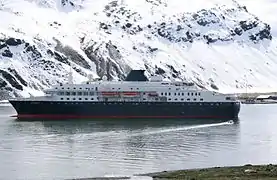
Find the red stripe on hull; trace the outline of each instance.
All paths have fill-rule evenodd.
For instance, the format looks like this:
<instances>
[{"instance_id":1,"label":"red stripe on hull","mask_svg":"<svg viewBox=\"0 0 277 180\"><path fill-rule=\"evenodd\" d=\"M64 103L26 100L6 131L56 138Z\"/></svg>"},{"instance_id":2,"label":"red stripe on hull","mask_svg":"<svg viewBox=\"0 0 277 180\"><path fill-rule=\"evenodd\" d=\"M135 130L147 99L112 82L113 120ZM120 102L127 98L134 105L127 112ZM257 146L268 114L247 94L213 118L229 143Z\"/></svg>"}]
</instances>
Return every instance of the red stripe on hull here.
<instances>
[{"instance_id":1,"label":"red stripe on hull","mask_svg":"<svg viewBox=\"0 0 277 180\"><path fill-rule=\"evenodd\" d=\"M228 119L226 118L232 119L229 117L211 116L104 116L106 115L102 116L84 115L60 115L42 114L21 114L17 115L14 115L10 117L25 118L42 118L61 119L71 119L69 118L78 119L89 119L87 118L96 119L117 119L136 118L162 118L180 118L201 119Z\"/></svg>"}]
</instances>

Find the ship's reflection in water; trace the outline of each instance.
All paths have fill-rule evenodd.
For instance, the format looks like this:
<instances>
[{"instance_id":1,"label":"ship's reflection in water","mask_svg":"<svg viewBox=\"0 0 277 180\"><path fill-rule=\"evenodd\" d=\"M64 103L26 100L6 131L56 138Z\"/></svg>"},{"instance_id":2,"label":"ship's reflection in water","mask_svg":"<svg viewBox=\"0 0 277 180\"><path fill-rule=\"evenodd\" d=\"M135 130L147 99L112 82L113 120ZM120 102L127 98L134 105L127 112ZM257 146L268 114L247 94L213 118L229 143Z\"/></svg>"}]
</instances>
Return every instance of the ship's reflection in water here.
<instances>
[{"instance_id":1,"label":"ship's reflection in water","mask_svg":"<svg viewBox=\"0 0 277 180\"><path fill-rule=\"evenodd\" d=\"M26 171L18 172L17 170L17 175L29 174L28 177L63 178L86 177L95 177L109 175L129 175L148 172L188 168L211 166L215 165L226 164L222 159L227 158L229 164L233 163L231 156L238 143L239 121L230 122L225 120L175 119L114 119L82 120L78 120L46 121L13 121L9 129L10 133L17 137L13 141L11 149L18 150L16 157L17 161L25 162ZM19 169L19 164L10 162L8 166L13 166L14 169Z\"/></svg>"}]
</instances>

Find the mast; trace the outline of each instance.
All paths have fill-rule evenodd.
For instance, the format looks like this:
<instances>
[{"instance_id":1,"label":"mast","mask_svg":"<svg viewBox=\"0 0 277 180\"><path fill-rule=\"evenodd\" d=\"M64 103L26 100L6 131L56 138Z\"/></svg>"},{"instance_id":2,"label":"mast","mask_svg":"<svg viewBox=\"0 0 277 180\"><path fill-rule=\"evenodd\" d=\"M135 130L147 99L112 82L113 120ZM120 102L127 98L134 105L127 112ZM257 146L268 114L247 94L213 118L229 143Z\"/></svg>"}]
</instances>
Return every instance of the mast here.
<instances>
[{"instance_id":1,"label":"mast","mask_svg":"<svg viewBox=\"0 0 277 180\"><path fill-rule=\"evenodd\" d=\"M68 77L68 84L73 84L73 74L71 64L70 65L70 71Z\"/></svg>"}]
</instances>

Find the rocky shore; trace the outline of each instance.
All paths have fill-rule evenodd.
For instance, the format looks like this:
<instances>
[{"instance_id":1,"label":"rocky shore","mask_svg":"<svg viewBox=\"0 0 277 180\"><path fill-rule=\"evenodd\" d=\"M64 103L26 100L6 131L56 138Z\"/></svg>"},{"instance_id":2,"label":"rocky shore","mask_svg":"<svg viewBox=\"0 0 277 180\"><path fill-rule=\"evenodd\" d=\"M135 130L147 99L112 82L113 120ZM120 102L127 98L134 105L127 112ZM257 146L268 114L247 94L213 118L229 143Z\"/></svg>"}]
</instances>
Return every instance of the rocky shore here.
<instances>
[{"instance_id":1,"label":"rocky shore","mask_svg":"<svg viewBox=\"0 0 277 180\"><path fill-rule=\"evenodd\" d=\"M248 164L250 165L239 166L227 167L218 167L202 169L183 170L175 171L167 171L156 173L145 174L142 176L149 176L153 178L153 180L171 179L194 180L276 180L277 178L277 165L271 165L273 164L265 165L252 165Z\"/></svg>"}]
</instances>

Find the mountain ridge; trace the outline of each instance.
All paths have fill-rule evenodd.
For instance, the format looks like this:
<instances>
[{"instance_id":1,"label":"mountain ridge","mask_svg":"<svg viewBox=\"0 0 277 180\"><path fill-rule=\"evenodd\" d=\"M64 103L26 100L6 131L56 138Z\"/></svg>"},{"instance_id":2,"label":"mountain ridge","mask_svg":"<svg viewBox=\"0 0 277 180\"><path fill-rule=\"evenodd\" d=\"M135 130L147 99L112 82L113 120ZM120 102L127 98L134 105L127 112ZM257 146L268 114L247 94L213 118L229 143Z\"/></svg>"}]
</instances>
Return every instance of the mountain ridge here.
<instances>
[{"instance_id":1,"label":"mountain ridge","mask_svg":"<svg viewBox=\"0 0 277 180\"><path fill-rule=\"evenodd\" d=\"M147 69L147 75L159 74L168 79L193 81L200 87L223 92L243 92L247 89L254 91L270 91L277 87L274 72L277 68L276 55L276 38L272 33L271 25L263 21L248 11L247 7L233 1L220 2L215 0L205 1L206 9L199 6L197 11L189 8L172 10L172 7L177 6L177 1L147 0L135 1L97 1L93 3L83 0L78 1L70 0L54 0L50 1L38 0L32 0L21 2L14 0L0 3L0 15L10 21L0 22L0 73L0 82L1 98L35 95L41 95L43 89L48 88L53 84L66 82L67 74L72 66L74 77L74 82L79 83L86 80L91 73L94 78L101 77L105 74L112 80L122 80L131 69ZM201 5L202 0L198 0L191 3L191 7L197 7L197 3ZM30 7L34 8L34 15L26 10ZM44 16L50 12L49 16Z\"/></svg>"}]
</instances>

